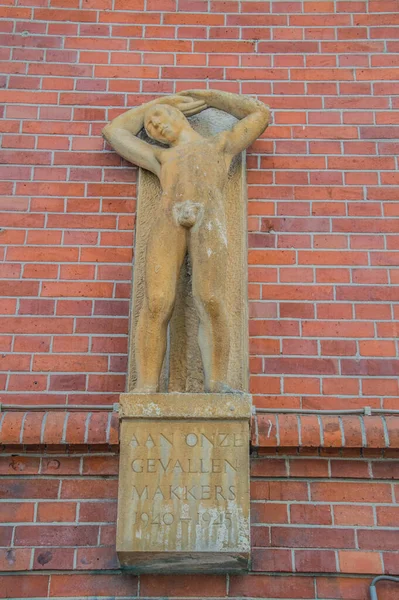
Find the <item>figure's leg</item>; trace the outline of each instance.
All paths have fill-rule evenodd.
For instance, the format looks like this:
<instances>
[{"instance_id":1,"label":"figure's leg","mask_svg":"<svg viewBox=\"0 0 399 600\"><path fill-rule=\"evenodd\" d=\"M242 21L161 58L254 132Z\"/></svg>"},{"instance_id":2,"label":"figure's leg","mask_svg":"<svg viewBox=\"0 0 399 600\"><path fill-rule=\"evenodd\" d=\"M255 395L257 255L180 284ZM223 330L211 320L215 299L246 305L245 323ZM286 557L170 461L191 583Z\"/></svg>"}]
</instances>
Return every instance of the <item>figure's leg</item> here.
<instances>
[{"instance_id":1,"label":"figure's leg","mask_svg":"<svg viewBox=\"0 0 399 600\"><path fill-rule=\"evenodd\" d=\"M148 393L158 391L160 374L166 350L167 338L167 327L172 313L175 300L177 282L180 270L187 248L187 235L186 230L171 222L164 213L154 224L152 228L146 250L145 281L145 296L138 320L135 342L135 350L137 373L137 382L135 391Z\"/></svg>"},{"instance_id":2,"label":"figure's leg","mask_svg":"<svg viewBox=\"0 0 399 600\"><path fill-rule=\"evenodd\" d=\"M190 231L189 247L193 270L193 297L200 316L199 341L205 376L205 392L220 392L226 387L230 344L228 317L225 300L225 284L228 253L226 231L223 210L204 215L200 225Z\"/></svg>"}]
</instances>

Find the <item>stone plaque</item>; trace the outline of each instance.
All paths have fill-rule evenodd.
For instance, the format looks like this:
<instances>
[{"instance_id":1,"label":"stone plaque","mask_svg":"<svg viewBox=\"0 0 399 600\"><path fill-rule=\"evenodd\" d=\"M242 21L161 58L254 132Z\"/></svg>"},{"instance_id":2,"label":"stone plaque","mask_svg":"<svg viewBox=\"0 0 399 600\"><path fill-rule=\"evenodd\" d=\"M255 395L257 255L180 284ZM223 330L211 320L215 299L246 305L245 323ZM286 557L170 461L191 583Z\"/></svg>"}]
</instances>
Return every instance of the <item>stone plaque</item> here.
<instances>
[{"instance_id":1,"label":"stone plaque","mask_svg":"<svg viewBox=\"0 0 399 600\"><path fill-rule=\"evenodd\" d=\"M249 530L249 429L250 399L249 395L211 394L198 394L198 400L193 394L141 395L131 412L126 407L135 395L127 393L125 402L121 398L122 408L121 454L118 510L117 549L121 565L143 572L164 570L166 565L175 572L186 571L236 571L248 568L250 545ZM125 417L133 412L142 417ZM212 420L205 416L207 412L212 414Z\"/></svg>"}]
</instances>

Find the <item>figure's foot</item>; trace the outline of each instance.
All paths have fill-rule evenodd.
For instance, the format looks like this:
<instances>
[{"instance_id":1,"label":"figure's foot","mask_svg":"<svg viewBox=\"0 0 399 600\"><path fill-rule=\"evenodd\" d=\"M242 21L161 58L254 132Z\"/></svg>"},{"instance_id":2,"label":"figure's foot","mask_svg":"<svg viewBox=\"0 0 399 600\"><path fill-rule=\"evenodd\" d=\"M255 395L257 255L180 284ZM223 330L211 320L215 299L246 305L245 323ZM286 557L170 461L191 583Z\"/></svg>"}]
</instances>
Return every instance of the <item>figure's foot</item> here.
<instances>
[{"instance_id":1,"label":"figure's foot","mask_svg":"<svg viewBox=\"0 0 399 600\"><path fill-rule=\"evenodd\" d=\"M133 393L142 394L150 394L157 393L158 389L157 390L157 386L151 385L138 385L133 389Z\"/></svg>"},{"instance_id":2,"label":"figure's foot","mask_svg":"<svg viewBox=\"0 0 399 600\"><path fill-rule=\"evenodd\" d=\"M209 385L209 388L205 390L208 393L234 394L239 393L243 393L239 390L234 389L229 386L229 385L222 382L219 382L211 381Z\"/></svg>"}]
</instances>

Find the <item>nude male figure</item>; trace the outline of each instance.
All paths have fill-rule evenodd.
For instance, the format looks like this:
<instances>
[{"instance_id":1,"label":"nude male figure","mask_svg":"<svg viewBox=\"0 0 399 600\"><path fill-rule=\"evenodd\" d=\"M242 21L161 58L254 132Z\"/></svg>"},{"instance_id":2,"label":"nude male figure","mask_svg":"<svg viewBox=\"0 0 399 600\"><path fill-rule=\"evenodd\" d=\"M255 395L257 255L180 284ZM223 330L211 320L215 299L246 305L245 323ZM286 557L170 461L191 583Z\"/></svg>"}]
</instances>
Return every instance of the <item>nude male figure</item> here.
<instances>
[{"instance_id":1,"label":"nude male figure","mask_svg":"<svg viewBox=\"0 0 399 600\"><path fill-rule=\"evenodd\" d=\"M228 322L224 300L225 277L228 252L223 193L232 159L260 136L267 127L269 119L269 108L253 98L215 90L191 90L175 95L162 97L130 110L116 118L104 128L103 135L117 153L129 161L156 174L161 182L162 194L157 217L152 226L146 251L145 297L138 321L135 342L138 380L134 391L148 393L157 392L167 341L167 327L174 307L178 277L185 255L189 253L192 265L192 294L200 317L199 342L204 371L206 392L222 392L226 387L230 341ZM231 130L222 132L211 138L204 138L193 130L186 118L209 107L220 109L240 119ZM144 126L151 138L169 147L153 146L136 137Z\"/></svg>"}]
</instances>

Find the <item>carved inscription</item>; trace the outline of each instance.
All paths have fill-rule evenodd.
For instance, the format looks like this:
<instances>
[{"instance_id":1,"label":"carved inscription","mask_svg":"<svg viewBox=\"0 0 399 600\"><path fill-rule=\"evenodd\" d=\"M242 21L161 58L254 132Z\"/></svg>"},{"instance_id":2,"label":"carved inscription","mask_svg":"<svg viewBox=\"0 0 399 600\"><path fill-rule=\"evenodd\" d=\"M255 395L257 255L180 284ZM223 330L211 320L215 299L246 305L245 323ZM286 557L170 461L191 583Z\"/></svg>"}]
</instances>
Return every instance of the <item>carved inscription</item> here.
<instances>
[{"instance_id":1,"label":"carved inscription","mask_svg":"<svg viewBox=\"0 0 399 600\"><path fill-rule=\"evenodd\" d=\"M121 457L118 523L118 550L129 547L141 552L248 551L248 534L248 424L243 421L136 420L123 422L122 439L126 449Z\"/></svg>"}]
</instances>

